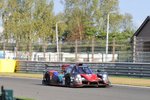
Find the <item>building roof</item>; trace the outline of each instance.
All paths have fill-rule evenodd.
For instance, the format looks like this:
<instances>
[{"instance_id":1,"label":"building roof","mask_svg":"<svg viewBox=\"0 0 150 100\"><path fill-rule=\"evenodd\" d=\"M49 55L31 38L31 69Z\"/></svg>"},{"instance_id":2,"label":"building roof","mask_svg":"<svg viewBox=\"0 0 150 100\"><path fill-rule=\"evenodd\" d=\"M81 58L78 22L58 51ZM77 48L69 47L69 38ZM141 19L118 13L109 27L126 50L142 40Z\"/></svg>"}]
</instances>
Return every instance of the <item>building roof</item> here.
<instances>
[{"instance_id":1,"label":"building roof","mask_svg":"<svg viewBox=\"0 0 150 100\"><path fill-rule=\"evenodd\" d=\"M141 25L133 35L131 38L131 42L133 42L133 37L135 36L139 36L141 32L142 33L147 33L148 30L150 33L150 29L149 31L150 28L150 25L148 26L149 22L150 20L150 16L146 16L148 17L145 19ZM149 27L148 29L146 26L147 26Z\"/></svg>"},{"instance_id":2,"label":"building roof","mask_svg":"<svg viewBox=\"0 0 150 100\"><path fill-rule=\"evenodd\" d=\"M141 25L138 29L134 34L134 36L138 36L139 34L143 29L150 20L150 16L148 16Z\"/></svg>"}]
</instances>

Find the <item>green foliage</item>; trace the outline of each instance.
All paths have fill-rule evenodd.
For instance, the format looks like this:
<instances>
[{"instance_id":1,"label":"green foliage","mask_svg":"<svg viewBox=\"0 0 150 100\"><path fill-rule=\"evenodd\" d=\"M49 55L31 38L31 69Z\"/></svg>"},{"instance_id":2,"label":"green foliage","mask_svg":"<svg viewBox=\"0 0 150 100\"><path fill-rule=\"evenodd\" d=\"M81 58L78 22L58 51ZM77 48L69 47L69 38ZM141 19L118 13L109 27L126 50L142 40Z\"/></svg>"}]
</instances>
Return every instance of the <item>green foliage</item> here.
<instances>
[{"instance_id":1,"label":"green foliage","mask_svg":"<svg viewBox=\"0 0 150 100\"><path fill-rule=\"evenodd\" d=\"M15 98L15 100L35 100L30 98L28 98L19 97Z\"/></svg>"},{"instance_id":2,"label":"green foliage","mask_svg":"<svg viewBox=\"0 0 150 100\"><path fill-rule=\"evenodd\" d=\"M54 29L53 31L52 27L54 26L55 20L53 12L53 3L51 0L48 4L46 1L47 0L36 0L35 4L35 8L33 14L33 19L35 20L34 25L35 30L36 34L38 37L39 39L39 36L42 40L44 42L48 41L48 40L53 38Z\"/></svg>"},{"instance_id":3,"label":"green foliage","mask_svg":"<svg viewBox=\"0 0 150 100\"><path fill-rule=\"evenodd\" d=\"M62 39L66 41L83 40L91 40L93 36L95 36L97 40L104 40L106 39L107 17L108 13L110 15L109 26L110 26L109 33L109 39L110 41L114 39L119 40L125 40L129 38L133 35L134 31L134 26L132 20L132 15L128 14L129 13L123 14L125 15L119 13L119 0L62 0L65 9L64 12L54 15L53 8L54 8L54 4L53 0L10 0L4 1L6 0L0 0L0 10L1 14L3 17L3 25L5 29L4 34L4 38L8 41L12 38L17 44L22 43L23 43L27 46L28 46L32 43L39 43L45 44L42 46L46 46L49 42L55 42L55 31L56 27L55 26L57 22L58 24L58 29L59 39L64 38Z\"/></svg>"}]
</instances>

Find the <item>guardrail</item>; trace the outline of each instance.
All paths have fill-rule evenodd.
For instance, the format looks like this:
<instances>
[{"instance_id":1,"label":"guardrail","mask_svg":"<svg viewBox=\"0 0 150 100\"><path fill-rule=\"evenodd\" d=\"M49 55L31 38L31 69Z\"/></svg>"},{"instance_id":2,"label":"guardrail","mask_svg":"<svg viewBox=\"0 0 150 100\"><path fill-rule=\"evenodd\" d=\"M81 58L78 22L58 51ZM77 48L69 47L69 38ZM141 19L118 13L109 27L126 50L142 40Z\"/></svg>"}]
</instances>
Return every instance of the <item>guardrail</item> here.
<instances>
[{"instance_id":1,"label":"guardrail","mask_svg":"<svg viewBox=\"0 0 150 100\"><path fill-rule=\"evenodd\" d=\"M150 78L150 64L148 63L96 63L84 62L84 64L88 64L92 69L92 70L96 71L98 69L102 71L104 71L108 72L109 75L124 76L130 76L141 77L145 77ZM60 67L63 64L75 64L77 63L65 62L46 62L30 61L18 61L17 67L16 68L16 72L28 72L41 73L45 71L46 70L46 66L44 65L48 65L52 67L51 68L56 70L60 70L59 66ZM79 61L78 63L80 63Z\"/></svg>"}]
</instances>

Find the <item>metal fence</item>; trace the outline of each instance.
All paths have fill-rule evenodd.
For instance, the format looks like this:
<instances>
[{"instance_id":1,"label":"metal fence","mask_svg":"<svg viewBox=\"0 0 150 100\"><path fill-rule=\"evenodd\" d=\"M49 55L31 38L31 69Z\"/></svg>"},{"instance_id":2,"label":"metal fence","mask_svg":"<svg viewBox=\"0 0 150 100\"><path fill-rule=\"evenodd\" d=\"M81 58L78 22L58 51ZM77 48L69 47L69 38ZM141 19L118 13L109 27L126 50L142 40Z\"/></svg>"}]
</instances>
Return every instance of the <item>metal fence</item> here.
<instances>
[{"instance_id":1,"label":"metal fence","mask_svg":"<svg viewBox=\"0 0 150 100\"><path fill-rule=\"evenodd\" d=\"M134 43L133 47L135 48L133 48L134 54L133 52L134 56L134 62L139 62L150 63L150 41L149 37L135 37L134 39Z\"/></svg>"},{"instance_id":2,"label":"metal fence","mask_svg":"<svg viewBox=\"0 0 150 100\"><path fill-rule=\"evenodd\" d=\"M121 76L138 77L145 77L150 78L150 64L146 63L94 63L84 62L84 64L86 64L90 66L93 71L97 71L99 68L99 70L108 72L109 75ZM51 69L60 70L60 66L63 64L75 64L77 63L65 62L46 62L30 61L18 61L17 67L16 68L16 72L24 72L41 73L45 71L47 67L45 66L48 65L52 67L50 67Z\"/></svg>"},{"instance_id":3,"label":"metal fence","mask_svg":"<svg viewBox=\"0 0 150 100\"><path fill-rule=\"evenodd\" d=\"M108 54L106 54L106 45L105 41L76 41L74 42L69 42L59 43L58 48L57 50L57 47L55 43L47 44L31 44L29 45L25 44L21 44L21 43L17 45L14 43L1 43L0 46L0 58L9 58L21 60L40 61L49 61L54 62L58 61L64 62L73 61L78 61L85 62L83 61L90 62L106 62L106 58L107 60L107 62L132 62L132 52L131 43L128 41L110 41L109 43L108 50Z\"/></svg>"},{"instance_id":4,"label":"metal fence","mask_svg":"<svg viewBox=\"0 0 150 100\"><path fill-rule=\"evenodd\" d=\"M32 43L28 44L18 43L20 44L12 43L0 43L0 58L8 58L20 60L39 61L44 61L57 62L61 61L62 62L66 62L70 61L75 62L75 61L88 62L135 62L146 63L150 63L150 41L148 37L135 37L132 42L128 41L123 41L115 40L111 41L110 39L108 46L108 54L106 54L106 42L101 40L82 41L68 42L59 42L58 46L54 43L45 44L41 43Z\"/></svg>"}]
</instances>

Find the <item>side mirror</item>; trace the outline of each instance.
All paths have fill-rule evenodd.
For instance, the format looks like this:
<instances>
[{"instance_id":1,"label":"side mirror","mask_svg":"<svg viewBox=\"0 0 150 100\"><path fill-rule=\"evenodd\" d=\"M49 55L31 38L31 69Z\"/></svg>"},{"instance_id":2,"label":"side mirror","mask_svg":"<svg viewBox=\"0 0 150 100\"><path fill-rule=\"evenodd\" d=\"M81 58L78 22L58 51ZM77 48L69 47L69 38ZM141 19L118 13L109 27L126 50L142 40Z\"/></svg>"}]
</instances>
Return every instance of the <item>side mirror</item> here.
<instances>
[{"instance_id":1,"label":"side mirror","mask_svg":"<svg viewBox=\"0 0 150 100\"><path fill-rule=\"evenodd\" d=\"M99 70L97 70L97 72L102 72Z\"/></svg>"}]
</instances>

